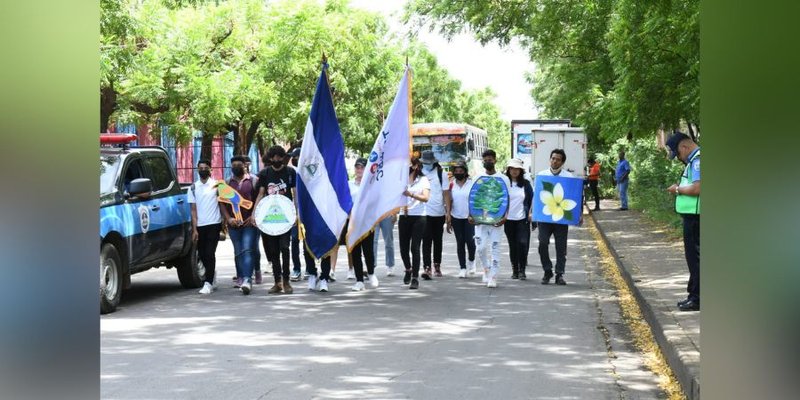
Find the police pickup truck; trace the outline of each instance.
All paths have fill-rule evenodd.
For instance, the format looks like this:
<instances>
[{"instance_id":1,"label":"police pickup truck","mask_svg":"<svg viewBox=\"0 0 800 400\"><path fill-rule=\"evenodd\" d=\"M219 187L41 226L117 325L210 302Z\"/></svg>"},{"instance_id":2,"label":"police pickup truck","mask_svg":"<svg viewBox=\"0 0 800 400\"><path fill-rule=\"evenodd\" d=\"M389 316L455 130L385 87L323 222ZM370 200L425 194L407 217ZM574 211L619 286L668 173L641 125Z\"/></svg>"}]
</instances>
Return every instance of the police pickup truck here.
<instances>
[{"instance_id":1,"label":"police pickup truck","mask_svg":"<svg viewBox=\"0 0 800 400\"><path fill-rule=\"evenodd\" d=\"M192 239L191 213L187 198L186 189L181 187L165 150L161 147L130 147L126 144L136 139L136 134L101 134L100 167L100 313L112 313L119 304L123 289L129 288L131 284L130 275L156 267L176 268L180 282L184 288L196 288L202 285L206 271L198 260L195 244Z\"/></svg>"}]
</instances>

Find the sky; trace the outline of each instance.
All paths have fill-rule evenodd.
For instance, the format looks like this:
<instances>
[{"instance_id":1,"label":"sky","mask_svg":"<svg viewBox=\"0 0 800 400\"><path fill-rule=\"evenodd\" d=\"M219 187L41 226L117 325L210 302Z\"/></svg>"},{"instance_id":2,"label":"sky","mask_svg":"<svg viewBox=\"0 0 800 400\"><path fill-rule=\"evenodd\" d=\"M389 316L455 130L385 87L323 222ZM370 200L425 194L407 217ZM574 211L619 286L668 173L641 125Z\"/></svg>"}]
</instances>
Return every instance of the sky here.
<instances>
[{"instance_id":1,"label":"sky","mask_svg":"<svg viewBox=\"0 0 800 400\"><path fill-rule=\"evenodd\" d=\"M463 87L467 89L481 89L488 86L497 94L495 102L501 112L501 117L506 120L519 119L536 119L538 115L530 95L531 85L526 82L524 77L525 71L534 71L534 66L529 60L527 53L514 43L504 48L492 43L482 46L469 34L461 34L455 37L449 42L437 33L423 29L419 34L419 38L437 57L439 64L450 72L451 76L461 81ZM350 0L351 6L381 13L385 16L392 30L396 32L403 32L407 29L399 22L403 7L407 0Z\"/></svg>"}]
</instances>

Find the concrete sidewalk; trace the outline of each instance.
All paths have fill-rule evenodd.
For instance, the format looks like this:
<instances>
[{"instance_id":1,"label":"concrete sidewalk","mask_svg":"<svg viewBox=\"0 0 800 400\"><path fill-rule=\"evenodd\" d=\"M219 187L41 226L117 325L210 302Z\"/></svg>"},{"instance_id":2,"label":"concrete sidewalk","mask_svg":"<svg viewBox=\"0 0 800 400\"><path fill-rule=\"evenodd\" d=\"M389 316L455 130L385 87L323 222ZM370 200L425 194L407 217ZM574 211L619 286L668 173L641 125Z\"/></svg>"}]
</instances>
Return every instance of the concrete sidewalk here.
<instances>
[{"instance_id":1,"label":"concrete sidewalk","mask_svg":"<svg viewBox=\"0 0 800 400\"><path fill-rule=\"evenodd\" d=\"M682 241L669 238L665 232L657 230L640 212L634 210L618 211L619 202L611 200L602 200L601 211L592 212L591 216L621 269L622 274L632 291L666 359L676 376L688 398L692 400L700 398L700 312L680 312L675 304L687 296L688 269L685 261ZM593 200L588 203L593 206Z\"/></svg>"}]
</instances>

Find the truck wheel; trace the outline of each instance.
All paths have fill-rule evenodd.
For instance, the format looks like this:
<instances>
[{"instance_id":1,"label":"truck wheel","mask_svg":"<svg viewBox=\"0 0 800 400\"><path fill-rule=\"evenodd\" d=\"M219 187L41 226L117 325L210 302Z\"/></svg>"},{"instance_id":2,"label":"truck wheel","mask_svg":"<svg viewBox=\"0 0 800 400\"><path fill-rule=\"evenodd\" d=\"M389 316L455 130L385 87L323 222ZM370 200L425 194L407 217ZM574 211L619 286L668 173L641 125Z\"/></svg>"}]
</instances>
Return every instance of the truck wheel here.
<instances>
[{"instance_id":1,"label":"truck wheel","mask_svg":"<svg viewBox=\"0 0 800 400\"><path fill-rule=\"evenodd\" d=\"M123 282L123 272L121 260L118 251L114 245L107 243L102 246L100 254L100 304L101 314L114 312L120 301L121 297Z\"/></svg>"},{"instance_id":2,"label":"truck wheel","mask_svg":"<svg viewBox=\"0 0 800 400\"><path fill-rule=\"evenodd\" d=\"M205 278L205 269L202 263L199 259L196 243L193 243L188 253L184 256L176 260L175 264L180 282L184 288L188 289L201 287Z\"/></svg>"}]
</instances>

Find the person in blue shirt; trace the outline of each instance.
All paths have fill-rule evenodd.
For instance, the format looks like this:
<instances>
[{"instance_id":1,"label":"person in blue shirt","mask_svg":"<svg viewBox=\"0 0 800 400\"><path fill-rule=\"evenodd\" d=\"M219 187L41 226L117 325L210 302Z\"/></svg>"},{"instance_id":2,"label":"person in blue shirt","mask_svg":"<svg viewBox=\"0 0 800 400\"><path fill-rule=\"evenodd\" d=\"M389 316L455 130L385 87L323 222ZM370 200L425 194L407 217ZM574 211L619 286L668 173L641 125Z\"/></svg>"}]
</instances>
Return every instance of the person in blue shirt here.
<instances>
[{"instance_id":1,"label":"person in blue shirt","mask_svg":"<svg viewBox=\"0 0 800 400\"><path fill-rule=\"evenodd\" d=\"M620 206L619 210L628 210L628 200L627 193L629 182L629 173L632 171L629 163L625 158L625 151L619 151L619 161L616 168L615 179L619 193L621 206Z\"/></svg>"}]
</instances>

